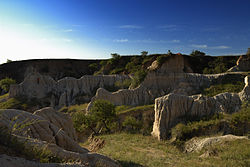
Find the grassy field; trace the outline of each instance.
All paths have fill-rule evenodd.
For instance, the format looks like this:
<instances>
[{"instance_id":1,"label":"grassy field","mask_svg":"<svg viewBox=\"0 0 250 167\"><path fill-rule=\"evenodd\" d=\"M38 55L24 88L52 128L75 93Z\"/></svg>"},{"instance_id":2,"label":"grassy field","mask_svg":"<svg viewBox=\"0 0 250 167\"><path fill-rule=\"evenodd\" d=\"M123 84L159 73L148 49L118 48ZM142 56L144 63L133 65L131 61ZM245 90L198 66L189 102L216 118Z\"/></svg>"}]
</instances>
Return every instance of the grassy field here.
<instances>
[{"instance_id":1,"label":"grassy field","mask_svg":"<svg viewBox=\"0 0 250 167\"><path fill-rule=\"evenodd\" d=\"M191 154L184 153L171 144L170 141L159 141L154 138L150 136L145 136L138 134L130 134L123 133L119 134L103 135L99 137L105 140L105 146L97 152L108 156L118 161L125 167L138 167L142 166L153 167L161 167L172 166L179 167L188 166L197 167L204 166L208 167L215 166L238 166L250 166L250 140L243 140L224 143L225 144L216 145L208 149L212 149L216 150L217 154L206 158L202 158L198 157L203 153L189 153ZM82 146L87 147L89 143L87 142L85 143L81 143Z\"/></svg>"},{"instance_id":2,"label":"grassy field","mask_svg":"<svg viewBox=\"0 0 250 167\"><path fill-rule=\"evenodd\" d=\"M84 104L77 105L79 104L68 106L67 108L66 106L61 108L61 109L57 111L61 112L72 113L80 111L84 111L84 113L87 107L88 103L84 103Z\"/></svg>"}]
</instances>

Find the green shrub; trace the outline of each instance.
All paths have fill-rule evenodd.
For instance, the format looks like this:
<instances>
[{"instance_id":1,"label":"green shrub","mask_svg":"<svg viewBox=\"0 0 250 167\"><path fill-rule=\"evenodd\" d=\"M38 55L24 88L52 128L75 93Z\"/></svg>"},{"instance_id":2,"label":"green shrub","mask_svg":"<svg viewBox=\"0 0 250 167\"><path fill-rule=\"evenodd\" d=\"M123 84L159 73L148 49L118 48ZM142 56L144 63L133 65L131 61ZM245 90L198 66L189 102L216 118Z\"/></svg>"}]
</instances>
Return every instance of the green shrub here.
<instances>
[{"instance_id":1,"label":"green shrub","mask_svg":"<svg viewBox=\"0 0 250 167\"><path fill-rule=\"evenodd\" d=\"M191 54L189 55L192 56L205 56L205 53L198 50L193 50Z\"/></svg>"},{"instance_id":2,"label":"green shrub","mask_svg":"<svg viewBox=\"0 0 250 167\"><path fill-rule=\"evenodd\" d=\"M202 94L206 95L207 96L211 96L211 97L216 95L220 93L228 92L233 93L237 93L241 91L244 87L244 83L239 81L238 82L232 83L222 84L212 85L208 88L204 89Z\"/></svg>"},{"instance_id":3,"label":"green shrub","mask_svg":"<svg viewBox=\"0 0 250 167\"><path fill-rule=\"evenodd\" d=\"M124 71L124 67L120 67L122 68L116 68L109 72L111 73L108 74L118 74Z\"/></svg>"},{"instance_id":4,"label":"green shrub","mask_svg":"<svg viewBox=\"0 0 250 167\"><path fill-rule=\"evenodd\" d=\"M160 55L162 56L158 56L156 59L157 62L160 67L168 58L168 56L166 55Z\"/></svg>"},{"instance_id":5,"label":"green shrub","mask_svg":"<svg viewBox=\"0 0 250 167\"><path fill-rule=\"evenodd\" d=\"M54 156L48 149L44 148L32 147L30 146L26 147L26 143L21 142L6 129L0 128L0 145L5 147L6 149L6 153L11 152L12 154L11 156L15 155L18 156L24 156L26 159L31 160L37 160L42 163L59 163L63 162L63 160L59 158Z\"/></svg>"},{"instance_id":6,"label":"green shrub","mask_svg":"<svg viewBox=\"0 0 250 167\"><path fill-rule=\"evenodd\" d=\"M136 72L135 73L132 80L131 87L134 88L138 87L144 80L147 74L147 72L143 70L140 70Z\"/></svg>"},{"instance_id":7,"label":"green shrub","mask_svg":"<svg viewBox=\"0 0 250 167\"><path fill-rule=\"evenodd\" d=\"M137 132L142 128L142 122L137 120L136 118L131 116L127 116L123 122L122 125L125 129L127 131L132 133Z\"/></svg>"},{"instance_id":8,"label":"green shrub","mask_svg":"<svg viewBox=\"0 0 250 167\"><path fill-rule=\"evenodd\" d=\"M15 84L16 82L16 81L12 79L7 77L7 78L0 80L0 88L6 91L7 92L8 92L11 84Z\"/></svg>"},{"instance_id":9,"label":"green shrub","mask_svg":"<svg viewBox=\"0 0 250 167\"><path fill-rule=\"evenodd\" d=\"M96 63L91 63L93 64L89 64L89 66L87 67L89 67L91 71L97 71L99 67L100 66Z\"/></svg>"},{"instance_id":10,"label":"green shrub","mask_svg":"<svg viewBox=\"0 0 250 167\"><path fill-rule=\"evenodd\" d=\"M117 106L115 107L116 113L118 113L122 111L128 110L128 109L132 108L132 106L120 105L122 106Z\"/></svg>"},{"instance_id":11,"label":"green shrub","mask_svg":"<svg viewBox=\"0 0 250 167\"><path fill-rule=\"evenodd\" d=\"M242 107L241 111L236 113L232 114L232 117L230 121L230 128L231 128L233 133L237 135L241 135L248 134L249 136L250 122L250 105L246 103L242 105Z\"/></svg>"},{"instance_id":12,"label":"green shrub","mask_svg":"<svg viewBox=\"0 0 250 167\"><path fill-rule=\"evenodd\" d=\"M184 141L196 136L209 135L216 134L220 132L224 132L225 128L228 134L228 132L229 132L235 135L245 135L249 133L250 125L250 108L248 103L248 105L244 104L246 105L242 105L242 109L238 112L231 114L233 115L227 114L221 114L223 113L216 114L208 119L197 121L187 123L186 125L182 123L176 125L171 131L171 135L172 137L178 139L176 140Z\"/></svg>"},{"instance_id":13,"label":"green shrub","mask_svg":"<svg viewBox=\"0 0 250 167\"><path fill-rule=\"evenodd\" d=\"M208 62L208 66L203 69L203 74L212 74L223 73L227 71L227 70L235 65L237 60L237 57L233 58L233 59L229 57L223 56L225 57L220 56L218 57L216 57L212 60Z\"/></svg>"},{"instance_id":14,"label":"green shrub","mask_svg":"<svg viewBox=\"0 0 250 167\"><path fill-rule=\"evenodd\" d=\"M132 80L130 79L126 79L122 81L116 81L115 83L115 87L124 89L128 89L131 84Z\"/></svg>"},{"instance_id":15,"label":"green shrub","mask_svg":"<svg viewBox=\"0 0 250 167\"><path fill-rule=\"evenodd\" d=\"M106 131L107 129L107 132L111 132L111 130L110 126L115 119L116 119L116 115L115 106L111 103L108 101L100 99L95 101L94 102L89 114L93 117L96 122L100 124L103 129L104 127Z\"/></svg>"},{"instance_id":16,"label":"green shrub","mask_svg":"<svg viewBox=\"0 0 250 167\"><path fill-rule=\"evenodd\" d=\"M88 129L92 130L96 135L97 133L95 129L96 123L96 118L89 114L87 116L84 112L80 111L79 111L74 113L73 112L72 117L73 125L77 132L84 132L84 130Z\"/></svg>"}]
</instances>

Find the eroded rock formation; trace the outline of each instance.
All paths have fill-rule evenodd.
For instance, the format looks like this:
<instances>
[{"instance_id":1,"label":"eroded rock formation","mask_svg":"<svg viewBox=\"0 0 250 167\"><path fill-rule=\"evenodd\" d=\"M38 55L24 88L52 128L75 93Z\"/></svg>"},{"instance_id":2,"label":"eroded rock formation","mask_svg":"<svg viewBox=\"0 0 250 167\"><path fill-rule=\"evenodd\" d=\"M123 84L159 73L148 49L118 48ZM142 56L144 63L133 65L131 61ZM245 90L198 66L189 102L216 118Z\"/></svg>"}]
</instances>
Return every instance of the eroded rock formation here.
<instances>
[{"instance_id":1,"label":"eroded rock formation","mask_svg":"<svg viewBox=\"0 0 250 167\"><path fill-rule=\"evenodd\" d=\"M210 146L210 147L214 145L215 144L217 144L230 141L239 140L247 140L249 139L245 136L239 136L229 135L225 135L223 136L209 137L201 139L198 138L194 138L190 140L185 143L184 151L189 153L192 152L198 152L202 150L202 149Z\"/></svg>"},{"instance_id":2,"label":"eroded rock formation","mask_svg":"<svg viewBox=\"0 0 250 167\"><path fill-rule=\"evenodd\" d=\"M41 109L34 112L33 115L37 115L42 117L47 120L51 123L53 124L64 131L70 138L76 141L77 141L77 136L75 130L73 126L73 123L70 116L67 114L59 112L57 112L51 107L48 107Z\"/></svg>"},{"instance_id":3,"label":"eroded rock formation","mask_svg":"<svg viewBox=\"0 0 250 167\"><path fill-rule=\"evenodd\" d=\"M25 147L29 148L34 147L41 149L48 149L52 155L64 160L67 160L79 162L79 163L72 166L92 166L115 167L121 166L116 162L105 156L99 154L91 153L86 149L79 146L77 142L74 139L74 129L71 129L72 125L68 117L65 116L54 111L50 108L44 108L46 109L39 110L32 114L24 111L11 109L0 110L1 115L0 124L0 128L8 128L12 136L13 136L20 142L25 143ZM13 165L20 165L20 167L32 166L44 166L44 164L37 163L28 161L18 158L9 157L11 160L11 162L6 162L6 157L0 157L0 162L4 163L6 167ZM46 164L49 166L65 166L62 164ZM68 121L66 124L66 119Z\"/></svg>"},{"instance_id":4,"label":"eroded rock formation","mask_svg":"<svg viewBox=\"0 0 250 167\"><path fill-rule=\"evenodd\" d=\"M156 71L150 71L140 86L134 89L122 89L116 92L111 93L102 88L98 89L95 96L91 100L87 108L89 111L94 101L98 99L104 99L109 101L116 105L141 105L150 104L154 103L154 99L165 95L171 93L175 93L187 95L191 95L201 93L201 91L204 87L208 87L214 83L219 83L224 79L232 77L232 74L220 74L208 75L189 73L168 73L166 72L164 73Z\"/></svg>"},{"instance_id":5,"label":"eroded rock formation","mask_svg":"<svg viewBox=\"0 0 250 167\"><path fill-rule=\"evenodd\" d=\"M71 135L73 131L74 133L74 129L69 127L73 127L71 120L65 125L61 125L65 122L65 118L63 115L60 119L60 114L52 110L46 110L50 112L45 114L44 109L39 111L32 114L25 111L12 109L7 109L5 110L0 110L1 114L0 127L6 127L15 134L21 136L34 138L39 140L48 142L49 143L53 143L69 151L73 151L83 153L87 152L87 150L79 146L75 139L75 134ZM67 130L65 128L68 124ZM53 116L57 116L54 119ZM53 122L57 122L54 125ZM64 128L66 131L66 132L63 130ZM52 121L50 120L55 119ZM46 116L44 117L41 116Z\"/></svg>"},{"instance_id":6,"label":"eroded rock formation","mask_svg":"<svg viewBox=\"0 0 250 167\"><path fill-rule=\"evenodd\" d=\"M94 95L96 90L101 87L114 87L116 81L122 81L129 78L128 76L124 75L113 75L87 76L89 75L84 76L79 79L76 79L71 77L67 77L57 81L54 80L49 76L42 75L38 73L30 73L21 84L11 85L9 93L9 97L25 96L30 99L35 98L40 99L45 98L49 98L52 107L56 106L61 107L66 105L70 105L75 103L77 97L81 96L85 101L89 101L92 96Z\"/></svg>"},{"instance_id":7,"label":"eroded rock formation","mask_svg":"<svg viewBox=\"0 0 250 167\"><path fill-rule=\"evenodd\" d=\"M152 135L160 139L166 139L169 131L173 126L182 121L187 117L198 117L208 116L215 113L222 112L231 113L235 112L239 110L243 100L249 100L249 96L245 96L250 93L249 91L249 87L248 83L249 79L248 75L245 79L245 88L239 93L222 93L217 95L213 97L207 97L200 95L188 96L180 94L174 94L172 93L162 97L157 98L155 101L155 118Z\"/></svg>"},{"instance_id":8,"label":"eroded rock formation","mask_svg":"<svg viewBox=\"0 0 250 167\"><path fill-rule=\"evenodd\" d=\"M240 56L238 60L237 59L237 63L236 66L233 67L228 70L228 71L233 72L242 71L246 71L244 72L250 71L250 55L248 54L249 55L244 55Z\"/></svg>"}]
</instances>

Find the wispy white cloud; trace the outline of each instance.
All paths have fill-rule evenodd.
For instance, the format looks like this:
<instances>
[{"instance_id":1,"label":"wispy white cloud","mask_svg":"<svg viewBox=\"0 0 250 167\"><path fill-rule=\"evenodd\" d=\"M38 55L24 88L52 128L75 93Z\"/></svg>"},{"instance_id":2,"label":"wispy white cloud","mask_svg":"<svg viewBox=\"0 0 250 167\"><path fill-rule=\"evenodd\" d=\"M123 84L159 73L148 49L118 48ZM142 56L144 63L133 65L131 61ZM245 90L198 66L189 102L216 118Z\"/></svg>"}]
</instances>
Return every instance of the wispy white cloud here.
<instances>
[{"instance_id":1,"label":"wispy white cloud","mask_svg":"<svg viewBox=\"0 0 250 167\"><path fill-rule=\"evenodd\" d=\"M202 49L228 49L231 47L223 45L217 46L209 46L205 44L192 44L191 47Z\"/></svg>"},{"instance_id":2,"label":"wispy white cloud","mask_svg":"<svg viewBox=\"0 0 250 167\"><path fill-rule=\"evenodd\" d=\"M210 47L213 49L227 49L231 47L227 46L221 45L223 46L218 46Z\"/></svg>"},{"instance_id":3,"label":"wispy white cloud","mask_svg":"<svg viewBox=\"0 0 250 167\"><path fill-rule=\"evenodd\" d=\"M127 39L115 39L117 40L113 40L113 42L124 43L130 41Z\"/></svg>"},{"instance_id":4,"label":"wispy white cloud","mask_svg":"<svg viewBox=\"0 0 250 167\"><path fill-rule=\"evenodd\" d=\"M216 32L221 30L221 28L219 27L208 27L204 28L200 31L207 32Z\"/></svg>"},{"instance_id":5,"label":"wispy white cloud","mask_svg":"<svg viewBox=\"0 0 250 167\"><path fill-rule=\"evenodd\" d=\"M70 26L74 27L84 27L84 25L78 24L74 24Z\"/></svg>"},{"instance_id":6,"label":"wispy white cloud","mask_svg":"<svg viewBox=\"0 0 250 167\"><path fill-rule=\"evenodd\" d=\"M75 30L71 29L66 29L62 30L62 32L73 32Z\"/></svg>"},{"instance_id":7,"label":"wispy white cloud","mask_svg":"<svg viewBox=\"0 0 250 167\"><path fill-rule=\"evenodd\" d=\"M64 42L73 42L73 40L71 39L65 38L60 39Z\"/></svg>"},{"instance_id":8,"label":"wispy white cloud","mask_svg":"<svg viewBox=\"0 0 250 167\"><path fill-rule=\"evenodd\" d=\"M208 46L204 44L200 45L202 44L192 44L191 46L195 48L198 48L203 49L208 48Z\"/></svg>"},{"instance_id":9,"label":"wispy white cloud","mask_svg":"<svg viewBox=\"0 0 250 167\"><path fill-rule=\"evenodd\" d=\"M123 25L119 26L119 28L124 29L142 29L143 27L142 26L134 25Z\"/></svg>"},{"instance_id":10,"label":"wispy white cloud","mask_svg":"<svg viewBox=\"0 0 250 167\"><path fill-rule=\"evenodd\" d=\"M169 41L172 43L180 43L180 40L175 39L173 40Z\"/></svg>"},{"instance_id":11,"label":"wispy white cloud","mask_svg":"<svg viewBox=\"0 0 250 167\"><path fill-rule=\"evenodd\" d=\"M126 38L124 39L116 39L112 41L114 42L118 42L123 43L127 42L134 43L147 43L145 44L149 43L153 44L154 43L180 43L180 40L175 39L173 40L161 40L145 39L133 40L129 40Z\"/></svg>"},{"instance_id":12,"label":"wispy white cloud","mask_svg":"<svg viewBox=\"0 0 250 167\"><path fill-rule=\"evenodd\" d=\"M173 25L171 24L169 25L163 25L156 27L159 29L161 29L165 31L174 31L178 30L178 29L177 25Z\"/></svg>"}]
</instances>

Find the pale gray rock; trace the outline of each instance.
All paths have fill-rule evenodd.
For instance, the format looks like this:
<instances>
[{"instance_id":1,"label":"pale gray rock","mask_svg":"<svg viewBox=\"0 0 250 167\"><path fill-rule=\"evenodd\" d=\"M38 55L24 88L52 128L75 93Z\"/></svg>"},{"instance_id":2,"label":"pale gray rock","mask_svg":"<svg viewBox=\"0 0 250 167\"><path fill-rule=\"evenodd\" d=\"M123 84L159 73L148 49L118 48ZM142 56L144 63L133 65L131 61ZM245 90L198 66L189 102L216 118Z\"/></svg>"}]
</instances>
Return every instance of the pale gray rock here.
<instances>
[{"instance_id":1,"label":"pale gray rock","mask_svg":"<svg viewBox=\"0 0 250 167\"><path fill-rule=\"evenodd\" d=\"M170 93L174 93L187 95L191 95L199 93L205 87L209 87L212 83L222 79L231 76L228 74L222 74L206 75L190 73L160 73L153 71L148 73L145 79L140 86L134 89L122 89L115 92L109 92L102 88L98 89L95 96L91 100L86 110L89 111L94 101L98 99L102 99L107 100L116 105L135 105L133 106L139 105L152 104L156 98L163 96Z\"/></svg>"},{"instance_id":2,"label":"pale gray rock","mask_svg":"<svg viewBox=\"0 0 250 167\"><path fill-rule=\"evenodd\" d=\"M36 115L40 116L44 118L49 121L49 122L53 124L64 131L70 138L76 141L77 141L77 138L75 130L73 126L73 123L70 116L67 114L55 111L54 109L50 107L46 107L46 108L41 109L34 112L33 114Z\"/></svg>"},{"instance_id":3,"label":"pale gray rock","mask_svg":"<svg viewBox=\"0 0 250 167\"><path fill-rule=\"evenodd\" d=\"M15 84L10 86L9 97L13 97L24 96L30 99L35 98L39 99L48 98L51 104L50 106L58 108L69 105L74 104L77 97L80 96L85 96L86 101L90 101L90 97L94 95L97 89L101 87L113 87L117 81L122 81L131 77L124 75L110 75L88 76L89 75L84 76L79 79L76 79L71 77L67 77L57 81L55 81L49 76L42 75L38 73L34 72L29 74L21 84Z\"/></svg>"},{"instance_id":4,"label":"pale gray rock","mask_svg":"<svg viewBox=\"0 0 250 167\"><path fill-rule=\"evenodd\" d=\"M237 140L247 140L249 139L245 136L239 136L229 135L226 135L222 136L211 137L201 138L193 138L185 143L184 150L184 151L188 153L193 152L198 152L205 148L209 146L213 146L215 144L219 144L225 142Z\"/></svg>"},{"instance_id":5,"label":"pale gray rock","mask_svg":"<svg viewBox=\"0 0 250 167\"><path fill-rule=\"evenodd\" d=\"M249 86L250 80L250 76L246 76L245 79L245 86L241 92L239 94L242 101L249 101L250 99L250 84Z\"/></svg>"},{"instance_id":6,"label":"pale gray rock","mask_svg":"<svg viewBox=\"0 0 250 167\"><path fill-rule=\"evenodd\" d=\"M57 163L41 163L34 161L27 160L23 158L18 157L14 157L3 154L1 155L0 156L0 162L1 166L6 167L89 167L88 165L80 164L69 164L61 163L63 164Z\"/></svg>"},{"instance_id":7,"label":"pale gray rock","mask_svg":"<svg viewBox=\"0 0 250 167\"><path fill-rule=\"evenodd\" d=\"M6 127L14 134L21 136L28 137L36 139L50 143L53 143L66 150L73 151L81 153L85 153L89 151L81 147L78 144L75 140L76 139L75 135L71 132L64 132L63 128L69 131L70 127L65 127L65 125L61 125L67 118L57 113L46 113L48 110L39 111L34 114L29 113L25 111L12 109L6 109L4 110L0 110L1 115L0 124L1 127ZM51 120L55 118L50 116L56 116L55 120ZM56 123L59 127L54 124L52 123ZM71 123L69 121L68 125ZM45 118L41 116L47 117ZM69 137L72 136L73 138Z\"/></svg>"},{"instance_id":8,"label":"pale gray rock","mask_svg":"<svg viewBox=\"0 0 250 167\"><path fill-rule=\"evenodd\" d=\"M188 96L179 94L174 94L172 93L165 96L157 98L155 101L155 119L153 127L152 135L160 140L162 139L166 139L168 133L171 128L177 124L185 119L185 117L198 117L208 116L220 112L225 112L230 113L235 112L239 110L241 105L241 101L239 95L235 93L222 93L217 95L213 97L205 97L201 95L192 96Z\"/></svg>"},{"instance_id":9,"label":"pale gray rock","mask_svg":"<svg viewBox=\"0 0 250 167\"><path fill-rule=\"evenodd\" d=\"M69 130L73 127L66 127L71 123L64 122L69 119L67 116L60 113L55 112L50 108L44 108L46 109L39 110L32 114L24 111L11 109L0 110L0 128L8 128L12 136L16 138L20 142L25 143L25 147L29 148L34 147L41 149L46 149L50 151L53 155L61 159L77 162L80 162L80 164L70 164L73 166L90 166L117 167L121 166L115 161L105 156L98 154L94 153L90 153L87 149L80 147L77 142L70 137L75 135ZM67 166L71 166L67 164L42 164L18 158L8 157L12 162L7 162L6 158L0 156L0 162L8 167L16 166L20 165L20 167L35 166ZM65 125L61 124L65 123Z\"/></svg>"}]
</instances>

